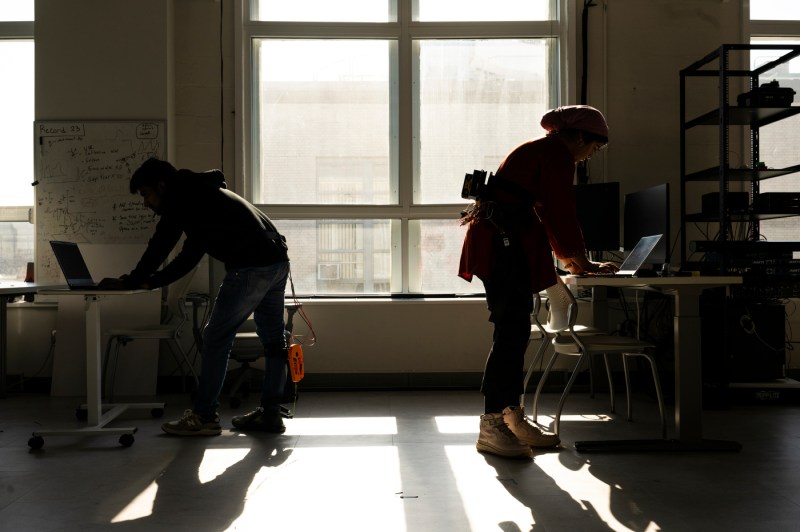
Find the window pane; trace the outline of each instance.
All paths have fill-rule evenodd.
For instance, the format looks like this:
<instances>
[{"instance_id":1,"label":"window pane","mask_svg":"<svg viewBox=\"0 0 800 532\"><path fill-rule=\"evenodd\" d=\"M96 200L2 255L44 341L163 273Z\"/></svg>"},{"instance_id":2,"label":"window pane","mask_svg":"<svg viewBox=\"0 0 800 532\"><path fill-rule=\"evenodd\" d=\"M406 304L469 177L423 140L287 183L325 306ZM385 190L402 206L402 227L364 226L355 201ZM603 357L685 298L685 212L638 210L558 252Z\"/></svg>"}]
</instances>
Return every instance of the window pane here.
<instances>
[{"instance_id":1,"label":"window pane","mask_svg":"<svg viewBox=\"0 0 800 532\"><path fill-rule=\"evenodd\" d=\"M392 242L393 225L397 222L387 220L276 220L276 225L287 240L294 284L297 295L342 294L387 294L391 293L392 253L395 247Z\"/></svg>"},{"instance_id":2,"label":"window pane","mask_svg":"<svg viewBox=\"0 0 800 532\"><path fill-rule=\"evenodd\" d=\"M800 164L800 155L796 148L800 143L800 117L795 116L779 121L759 129L759 159L771 168L785 168ZM796 217L760 221L760 230L762 237L768 240L797 240L800 229L800 218ZM781 87L791 87L796 94L800 94L800 59L796 59L779 66L760 77L760 83L777 80ZM787 192L796 193L798 189L798 173L759 181L760 193L775 192ZM751 68L756 68L783 54L786 50L755 51L751 53ZM793 40L763 39L752 39L752 44L785 44L800 45L800 39ZM797 95L793 105L798 105Z\"/></svg>"},{"instance_id":3,"label":"window pane","mask_svg":"<svg viewBox=\"0 0 800 532\"><path fill-rule=\"evenodd\" d=\"M34 0L0 0L0 21L7 22L13 22L34 21Z\"/></svg>"},{"instance_id":4,"label":"window pane","mask_svg":"<svg viewBox=\"0 0 800 532\"><path fill-rule=\"evenodd\" d=\"M294 21L317 22L387 22L396 20L395 0L340 0L336 1L328 0L253 0L253 19L261 21Z\"/></svg>"},{"instance_id":5,"label":"window pane","mask_svg":"<svg viewBox=\"0 0 800 532\"><path fill-rule=\"evenodd\" d=\"M388 204L397 202L397 187L390 153L396 138L390 112L390 60L396 49L390 42L369 40L262 40L257 41L259 64L258 118L256 150L260 155L258 173L261 182L256 183L254 199L258 203L285 204Z\"/></svg>"},{"instance_id":6,"label":"window pane","mask_svg":"<svg viewBox=\"0 0 800 532\"><path fill-rule=\"evenodd\" d=\"M800 3L796 0L750 0L750 19L755 20L800 20Z\"/></svg>"},{"instance_id":7,"label":"window pane","mask_svg":"<svg viewBox=\"0 0 800 532\"><path fill-rule=\"evenodd\" d=\"M553 88L550 69L551 43L549 39L525 40L440 40L419 42L419 173L414 185L414 201L419 204L463 203L460 193L464 175L475 169L494 171L507 153L517 145L528 139L543 134L539 121L544 112L551 107L550 95Z\"/></svg>"},{"instance_id":8,"label":"window pane","mask_svg":"<svg viewBox=\"0 0 800 532\"><path fill-rule=\"evenodd\" d=\"M27 262L34 262L34 225L27 222L0 222L0 280L12 280L21 281L25 279Z\"/></svg>"},{"instance_id":9,"label":"window pane","mask_svg":"<svg viewBox=\"0 0 800 532\"><path fill-rule=\"evenodd\" d=\"M14 79L13 83L0 83L0 114L3 126L0 130L0 143L3 147L3 192L0 196L0 206L33 206L33 151L34 89L34 41L0 40L0 72L9 74L8 79Z\"/></svg>"},{"instance_id":10,"label":"window pane","mask_svg":"<svg viewBox=\"0 0 800 532\"><path fill-rule=\"evenodd\" d=\"M416 293L443 294L465 294L484 293L483 283L475 277L471 283L457 276L462 245L467 226L461 226L458 220L413 220L409 222L411 235L410 280L409 292Z\"/></svg>"},{"instance_id":11,"label":"window pane","mask_svg":"<svg viewBox=\"0 0 800 532\"><path fill-rule=\"evenodd\" d=\"M551 0L497 0L490 2L483 0L418 0L419 4L418 21L538 21L551 19L554 11L551 6L555 3Z\"/></svg>"}]
</instances>

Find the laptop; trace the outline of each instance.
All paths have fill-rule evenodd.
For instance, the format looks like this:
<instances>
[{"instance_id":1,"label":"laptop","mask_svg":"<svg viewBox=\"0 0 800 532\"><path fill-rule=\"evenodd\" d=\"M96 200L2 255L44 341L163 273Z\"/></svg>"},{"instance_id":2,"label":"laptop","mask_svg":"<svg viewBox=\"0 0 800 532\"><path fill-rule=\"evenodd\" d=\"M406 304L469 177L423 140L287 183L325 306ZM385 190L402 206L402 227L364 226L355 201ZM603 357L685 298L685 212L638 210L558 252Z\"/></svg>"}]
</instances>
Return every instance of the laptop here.
<instances>
[{"instance_id":1,"label":"laptop","mask_svg":"<svg viewBox=\"0 0 800 532\"><path fill-rule=\"evenodd\" d=\"M635 277L642 266L653 251L663 235L659 234L657 235L645 236L640 239L622 264L617 272L601 273L588 273L576 275L578 277Z\"/></svg>"},{"instance_id":2,"label":"laptop","mask_svg":"<svg viewBox=\"0 0 800 532\"><path fill-rule=\"evenodd\" d=\"M61 241L51 240L50 244L62 272L70 289L78 289L82 290L93 289L100 289L92 278L82 254L79 249L78 244L74 242Z\"/></svg>"}]
</instances>

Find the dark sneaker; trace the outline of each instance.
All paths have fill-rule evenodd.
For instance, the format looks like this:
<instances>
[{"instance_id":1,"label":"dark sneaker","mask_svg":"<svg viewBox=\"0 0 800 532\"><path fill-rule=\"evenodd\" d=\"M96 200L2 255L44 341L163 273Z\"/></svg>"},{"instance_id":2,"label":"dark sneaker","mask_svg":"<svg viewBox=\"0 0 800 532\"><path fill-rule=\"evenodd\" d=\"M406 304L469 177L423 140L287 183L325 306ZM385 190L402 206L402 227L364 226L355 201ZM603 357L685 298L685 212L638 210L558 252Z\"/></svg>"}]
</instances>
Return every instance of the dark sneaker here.
<instances>
[{"instance_id":1,"label":"dark sneaker","mask_svg":"<svg viewBox=\"0 0 800 532\"><path fill-rule=\"evenodd\" d=\"M190 409L186 409L180 419L162 424L162 430L169 434L181 436L211 436L220 435L222 431L218 414L214 414L212 418L206 418L199 416Z\"/></svg>"},{"instance_id":2,"label":"dark sneaker","mask_svg":"<svg viewBox=\"0 0 800 532\"><path fill-rule=\"evenodd\" d=\"M259 407L254 410L246 414L232 417L232 423L235 429L243 431L257 431L277 434L281 434L285 432L285 426L279 412L273 413L266 412L263 407Z\"/></svg>"}]
</instances>

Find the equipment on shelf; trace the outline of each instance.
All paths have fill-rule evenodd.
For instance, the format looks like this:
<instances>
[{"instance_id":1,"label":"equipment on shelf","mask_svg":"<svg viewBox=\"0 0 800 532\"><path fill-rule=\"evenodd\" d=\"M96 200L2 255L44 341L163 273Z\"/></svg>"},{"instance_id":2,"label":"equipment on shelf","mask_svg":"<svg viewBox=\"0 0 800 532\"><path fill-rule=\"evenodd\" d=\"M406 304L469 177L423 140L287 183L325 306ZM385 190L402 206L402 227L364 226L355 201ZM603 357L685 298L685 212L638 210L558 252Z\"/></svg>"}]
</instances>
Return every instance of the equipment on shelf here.
<instances>
[{"instance_id":1,"label":"equipment on shelf","mask_svg":"<svg viewBox=\"0 0 800 532\"><path fill-rule=\"evenodd\" d=\"M744 107L787 107L791 105L794 99L795 91L789 87L780 87L778 80L773 80L749 91L741 94L737 98L737 105Z\"/></svg>"},{"instance_id":2,"label":"equipment on shelf","mask_svg":"<svg viewBox=\"0 0 800 532\"><path fill-rule=\"evenodd\" d=\"M760 214L800 214L800 192L769 192L765 193L761 193L753 198L753 211Z\"/></svg>"},{"instance_id":3,"label":"equipment on shelf","mask_svg":"<svg viewBox=\"0 0 800 532\"><path fill-rule=\"evenodd\" d=\"M728 192L725 197L726 206L729 212L734 213L742 213L747 212L749 205L749 192ZM702 213L711 216L719 216L720 192L712 192L701 195L701 205Z\"/></svg>"}]
</instances>

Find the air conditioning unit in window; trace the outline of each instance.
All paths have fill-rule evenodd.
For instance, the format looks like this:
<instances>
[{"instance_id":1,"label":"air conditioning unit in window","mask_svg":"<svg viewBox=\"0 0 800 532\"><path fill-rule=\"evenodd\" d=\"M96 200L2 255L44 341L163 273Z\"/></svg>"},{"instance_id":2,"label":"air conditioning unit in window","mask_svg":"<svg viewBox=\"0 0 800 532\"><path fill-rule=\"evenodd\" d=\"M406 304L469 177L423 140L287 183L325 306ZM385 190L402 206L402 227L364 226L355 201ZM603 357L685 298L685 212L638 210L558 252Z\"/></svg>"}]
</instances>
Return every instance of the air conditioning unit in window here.
<instances>
[{"instance_id":1,"label":"air conditioning unit in window","mask_svg":"<svg viewBox=\"0 0 800 532\"><path fill-rule=\"evenodd\" d=\"M317 279L321 281L332 281L341 279L340 264L338 263L320 263L317 265L318 273Z\"/></svg>"}]
</instances>

